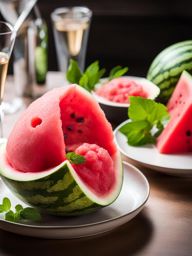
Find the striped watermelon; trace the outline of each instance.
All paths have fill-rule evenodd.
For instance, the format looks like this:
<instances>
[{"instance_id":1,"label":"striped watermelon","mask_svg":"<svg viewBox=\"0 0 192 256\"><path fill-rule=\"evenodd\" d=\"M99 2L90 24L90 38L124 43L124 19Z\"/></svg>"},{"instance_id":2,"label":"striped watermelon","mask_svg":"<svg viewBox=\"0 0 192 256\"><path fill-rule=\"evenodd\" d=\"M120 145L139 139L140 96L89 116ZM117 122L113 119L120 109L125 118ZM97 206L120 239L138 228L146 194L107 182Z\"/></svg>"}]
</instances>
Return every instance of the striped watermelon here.
<instances>
[{"instance_id":1,"label":"striped watermelon","mask_svg":"<svg viewBox=\"0 0 192 256\"><path fill-rule=\"evenodd\" d=\"M9 188L20 198L29 204L45 211L48 213L58 215L75 215L87 213L112 203L117 197L120 192L122 183L122 168L120 156L113 139L113 131L98 104L87 91L78 86L70 85L69 87L52 90L31 104L18 120L9 137L7 144L0 147L0 171L2 178ZM77 164L70 163L66 158L67 151L73 151L85 157L85 163Z\"/></svg>"},{"instance_id":2,"label":"striped watermelon","mask_svg":"<svg viewBox=\"0 0 192 256\"><path fill-rule=\"evenodd\" d=\"M165 49L159 53L152 63L150 67L147 75L147 79L148 79L158 86L159 86L160 90L159 99L162 102L166 103L172 94L181 74L185 70L192 74L192 40L188 40L174 44Z\"/></svg>"}]
</instances>

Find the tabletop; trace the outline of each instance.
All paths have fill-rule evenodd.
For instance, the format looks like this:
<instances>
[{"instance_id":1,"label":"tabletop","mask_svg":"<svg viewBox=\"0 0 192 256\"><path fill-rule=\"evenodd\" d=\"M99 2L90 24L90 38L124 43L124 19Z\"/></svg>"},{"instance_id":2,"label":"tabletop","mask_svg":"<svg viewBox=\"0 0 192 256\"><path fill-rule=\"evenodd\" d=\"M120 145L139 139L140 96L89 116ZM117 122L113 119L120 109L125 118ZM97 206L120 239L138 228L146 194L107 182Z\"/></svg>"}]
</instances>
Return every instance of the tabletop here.
<instances>
[{"instance_id":1,"label":"tabletop","mask_svg":"<svg viewBox=\"0 0 192 256\"><path fill-rule=\"evenodd\" d=\"M120 227L108 233L93 237L68 240L57 240L39 239L17 235L1 230L0 231L0 256L35 255L41 255L41 254L58 256L63 255L92 255L109 256L118 255L159 256L188 256L192 254L192 179L170 176L151 170L141 167L139 167L149 181L150 187L150 196L148 201L143 210L134 219ZM18 117L23 110L28 105L31 100L23 97L24 103L20 111L14 114L6 115L4 121L4 132L7 137ZM51 72L48 77L48 89L55 86L62 86L63 82L62 74ZM9 78L5 98L8 99L14 86L13 78Z\"/></svg>"}]
</instances>

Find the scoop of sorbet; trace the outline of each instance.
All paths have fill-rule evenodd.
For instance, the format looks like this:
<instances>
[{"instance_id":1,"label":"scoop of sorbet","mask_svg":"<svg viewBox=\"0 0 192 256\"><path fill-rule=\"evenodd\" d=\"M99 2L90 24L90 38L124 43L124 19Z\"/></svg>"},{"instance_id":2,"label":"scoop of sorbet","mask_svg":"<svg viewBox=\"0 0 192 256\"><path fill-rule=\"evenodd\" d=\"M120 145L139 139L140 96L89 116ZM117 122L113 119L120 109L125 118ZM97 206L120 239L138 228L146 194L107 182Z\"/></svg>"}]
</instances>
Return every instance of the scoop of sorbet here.
<instances>
[{"instance_id":1,"label":"scoop of sorbet","mask_svg":"<svg viewBox=\"0 0 192 256\"><path fill-rule=\"evenodd\" d=\"M112 188L112 184L114 184L114 170L113 161L108 152L108 151L101 147L95 144L92 144L84 143L78 147L75 151L75 153L84 156L85 160L85 162L81 164L75 165L73 165L73 166L77 173L88 186L92 189L98 194L102 194L102 195L106 193Z\"/></svg>"}]
</instances>

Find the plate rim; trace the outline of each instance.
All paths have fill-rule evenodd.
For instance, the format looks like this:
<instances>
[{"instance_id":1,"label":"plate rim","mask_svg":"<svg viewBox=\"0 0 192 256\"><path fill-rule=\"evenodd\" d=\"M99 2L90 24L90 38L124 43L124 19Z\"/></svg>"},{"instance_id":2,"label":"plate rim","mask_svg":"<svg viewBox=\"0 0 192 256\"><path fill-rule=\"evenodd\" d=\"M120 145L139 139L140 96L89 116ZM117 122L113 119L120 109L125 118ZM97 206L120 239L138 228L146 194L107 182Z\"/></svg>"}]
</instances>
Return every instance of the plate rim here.
<instances>
[{"instance_id":1,"label":"plate rim","mask_svg":"<svg viewBox=\"0 0 192 256\"><path fill-rule=\"evenodd\" d=\"M125 161L122 161L122 164L133 170L142 178L145 184L146 188L146 196L142 203L143 204L141 204L133 210L129 212L118 217L115 217L105 220L92 223L84 224L80 225L62 226L56 226L52 225L48 226L49 225L44 226L24 224L25 223L19 223L11 222L6 220L0 219L0 223L2 223L10 225L15 227L19 226L19 228L32 229L40 229L44 230L51 229L59 230L63 229L63 230L88 228L90 227L102 225L107 223L116 221L117 220L122 219L128 216L137 212L138 211L140 212L148 200L150 195L150 185L146 177L145 176L138 168L131 164ZM1 180L0 178L0 182L2 182Z\"/></svg>"},{"instance_id":2,"label":"plate rim","mask_svg":"<svg viewBox=\"0 0 192 256\"><path fill-rule=\"evenodd\" d=\"M166 166L162 166L155 164L151 164L147 162L143 161L140 161L128 155L120 146L117 140L116 136L119 131L120 133L119 129L130 120L125 120L117 126L114 130L114 136L115 142L119 150L123 155L132 160L142 165L149 166L151 166L152 169L157 170L159 168L163 169L164 169L164 171L160 171L160 169L159 170L159 172L162 172L167 173L165 169L170 171L174 171L176 173L184 170L189 172L190 170L192 173L192 167L191 169L187 168L174 168ZM128 147L133 147L129 145L128 145ZM167 155L170 157L173 155L171 155ZM157 152L157 154L158 154L160 155L161 154ZM177 155L175 154L174 154L175 157ZM191 155L192 157L192 154ZM154 169L155 168L157 169Z\"/></svg>"}]
</instances>

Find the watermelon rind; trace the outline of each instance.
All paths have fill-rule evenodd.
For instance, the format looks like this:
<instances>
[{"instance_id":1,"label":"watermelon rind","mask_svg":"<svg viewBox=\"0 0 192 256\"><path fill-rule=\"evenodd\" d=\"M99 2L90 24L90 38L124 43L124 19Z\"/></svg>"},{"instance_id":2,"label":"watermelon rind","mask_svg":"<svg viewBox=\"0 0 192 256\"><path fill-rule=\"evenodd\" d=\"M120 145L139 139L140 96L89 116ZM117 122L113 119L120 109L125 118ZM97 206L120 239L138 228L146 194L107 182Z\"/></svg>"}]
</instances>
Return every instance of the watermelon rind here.
<instances>
[{"instance_id":1,"label":"watermelon rind","mask_svg":"<svg viewBox=\"0 0 192 256\"><path fill-rule=\"evenodd\" d=\"M0 174L4 182L11 191L19 198L26 203L43 211L50 214L63 216L72 215L80 215L92 212L100 208L111 204L118 196L121 190L123 175L120 153L117 151L113 157L116 181L110 192L103 196L95 194L91 188L87 186L77 174L70 162L66 160L57 166L51 169L37 173L30 172L24 173L18 171L11 167L6 158L6 143L0 146Z\"/></svg>"},{"instance_id":2,"label":"watermelon rind","mask_svg":"<svg viewBox=\"0 0 192 256\"><path fill-rule=\"evenodd\" d=\"M189 40L181 42L172 45L166 48L157 55L150 66L147 75L147 79L148 79L155 84L160 88L160 93L158 99L164 103L168 101L180 77L181 73L185 70L192 74L192 40Z\"/></svg>"}]
</instances>

